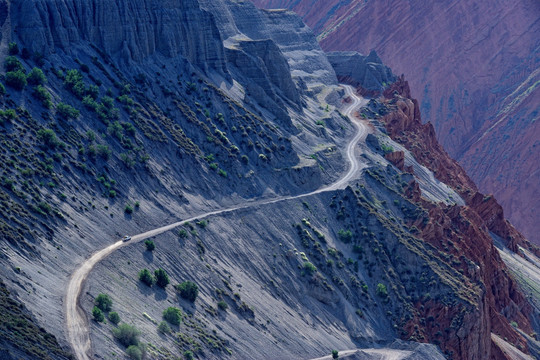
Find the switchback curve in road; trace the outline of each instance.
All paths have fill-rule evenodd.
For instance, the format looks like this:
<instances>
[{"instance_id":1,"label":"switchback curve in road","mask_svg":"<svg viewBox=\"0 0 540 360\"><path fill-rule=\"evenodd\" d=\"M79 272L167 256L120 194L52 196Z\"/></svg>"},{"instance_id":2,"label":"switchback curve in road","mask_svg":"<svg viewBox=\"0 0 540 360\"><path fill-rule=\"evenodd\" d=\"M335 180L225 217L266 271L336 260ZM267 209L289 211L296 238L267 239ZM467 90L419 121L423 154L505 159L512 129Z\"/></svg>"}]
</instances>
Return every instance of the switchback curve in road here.
<instances>
[{"instance_id":1,"label":"switchback curve in road","mask_svg":"<svg viewBox=\"0 0 540 360\"><path fill-rule=\"evenodd\" d=\"M66 324L68 340L71 345L77 360L87 360L91 359L90 351L91 345L89 333L90 329L86 315L79 305L80 296L85 281L95 265L115 251L130 244L135 243L168 231L180 226L186 222L190 222L205 217L227 213L260 205L270 204L282 201L300 198L345 187L354 177L361 166L356 154L357 145L360 140L364 140L367 134L367 126L361 122L354 119L353 112L367 103L367 100L357 96L352 87L343 85L347 95L353 102L344 110L344 114L350 118L358 131L348 144L346 154L350 166L346 174L331 184L309 193L293 196L278 197L273 199L250 201L244 204L224 209L203 213L188 219L186 219L133 236L131 242L118 241L98 251L86 260L75 270L70 278L67 288L65 298Z\"/></svg>"}]
</instances>

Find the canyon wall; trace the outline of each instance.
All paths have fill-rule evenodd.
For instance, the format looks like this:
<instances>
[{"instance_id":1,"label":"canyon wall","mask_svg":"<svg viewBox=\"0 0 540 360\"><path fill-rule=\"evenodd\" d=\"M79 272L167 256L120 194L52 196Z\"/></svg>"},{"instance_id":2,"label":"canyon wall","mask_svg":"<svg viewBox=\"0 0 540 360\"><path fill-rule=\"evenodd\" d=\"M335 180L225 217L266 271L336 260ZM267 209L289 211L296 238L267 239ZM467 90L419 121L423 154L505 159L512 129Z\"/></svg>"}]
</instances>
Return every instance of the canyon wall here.
<instances>
[{"instance_id":1,"label":"canyon wall","mask_svg":"<svg viewBox=\"0 0 540 360\"><path fill-rule=\"evenodd\" d=\"M532 241L540 244L540 224L537 220L540 208L540 168L537 160L540 156L539 122L540 92L539 88L540 72L539 64L540 38L540 2L533 0L522 0L510 3L500 0L487 3L479 3L471 0L461 1L362 1L252 0L258 5L267 8L288 8L298 13L317 32L322 48L328 51L355 50L367 54L374 48L385 63L398 74L404 73L410 82L413 96L418 98L424 120L432 122L441 143L449 154L463 165L482 191L495 194L503 206L509 219Z\"/></svg>"}]
</instances>

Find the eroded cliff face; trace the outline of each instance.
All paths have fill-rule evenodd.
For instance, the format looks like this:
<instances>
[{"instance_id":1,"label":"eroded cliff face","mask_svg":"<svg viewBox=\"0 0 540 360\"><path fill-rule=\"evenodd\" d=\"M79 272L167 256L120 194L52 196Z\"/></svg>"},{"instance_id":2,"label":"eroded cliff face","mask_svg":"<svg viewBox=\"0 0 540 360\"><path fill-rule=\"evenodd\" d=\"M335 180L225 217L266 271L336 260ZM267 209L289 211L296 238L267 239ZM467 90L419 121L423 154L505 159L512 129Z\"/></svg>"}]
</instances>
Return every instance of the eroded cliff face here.
<instances>
[{"instance_id":1,"label":"eroded cliff face","mask_svg":"<svg viewBox=\"0 0 540 360\"><path fill-rule=\"evenodd\" d=\"M518 245L538 254L538 248L530 244L504 217L502 209L493 196L485 196L478 192L474 184L459 165L451 159L438 143L432 125L421 123L418 101L411 99L408 84L402 77L385 91L386 103L389 107L388 113L380 117L392 139L403 145L414 154L416 159L433 171L437 178L452 186L463 198L467 203L466 207L446 206L425 201L421 196L419 188L413 183L409 183L408 197L428 210L428 218L415 220L412 224L420 230L420 237L451 257L453 265L473 281L483 283L485 291L481 301L478 305L479 314L462 317L463 322L481 322L481 326L469 331L459 331L453 334L447 331L434 336L436 327L427 327L425 335L430 342L440 342L442 348L461 359L485 358L481 354L493 354L493 358L502 358L492 343L490 333L494 333L508 339L520 349L527 349L526 340L509 324L512 320L522 325L525 332L532 331L530 320L534 313L523 294L509 273L493 243L490 232L500 236L514 252L518 252ZM424 317L434 316L444 310L439 305L429 304L418 304L425 311ZM401 163L399 152L387 154L387 158L399 167ZM453 328L445 322L452 316L440 320L442 327Z\"/></svg>"},{"instance_id":2,"label":"eroded cliff face","mask_svg":"<svg viewBox=\"0 0 540 360\"><path fill-rule=\"evenodd\" d=\"M106 53L123 61L135 60L140 61L152 55L157 54L170 58L181 55L193 64L206 70L210 68L226 72L225 59L221 36L210 13L201 9L197 0L177 1L171 0L163 1L147 0L135 2L126 0L112 2L103 0L83 1L35 1L17 0L11 2L11 9L13 26L19 38L32 51L47 54L59 50L70 51L88 41Z\"/></svg>"},{"instance_id":3,"label":"eroded cliff face","mask_svg":"<svg viewBox=\"0 0 540 360\"><path fill-rule=\"evenodd\" d=\"M366 54L373 49L377 50L384 62L398 74L404 73L409 80L414 97L418 99L424 120L432 122L440 142L452 157L458 160L483 191L494 193L504 207L509 218L530 240L540 244L540 224L537 220L540 209L539 162L540 154L539 123L540 95L538 58L540 49L540 4L534 0L520 0L510 4L500 0L489 3L480 3L470 0L457 2L437 1L427 4L423 1L399 1L253 0L257 5L267 8L286 8L297 12L316 32L323 48L328 51L356 50Z\"/></svg>"}]
</instances>

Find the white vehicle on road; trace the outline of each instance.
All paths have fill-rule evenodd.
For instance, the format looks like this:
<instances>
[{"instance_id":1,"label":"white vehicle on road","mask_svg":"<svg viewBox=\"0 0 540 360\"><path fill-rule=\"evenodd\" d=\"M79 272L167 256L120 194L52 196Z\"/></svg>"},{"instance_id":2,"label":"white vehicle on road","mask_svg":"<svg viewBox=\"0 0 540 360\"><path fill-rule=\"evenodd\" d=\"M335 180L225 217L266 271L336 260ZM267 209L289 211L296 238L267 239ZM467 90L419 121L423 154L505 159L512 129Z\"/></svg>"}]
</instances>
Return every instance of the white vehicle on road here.
<instances>
[{"instance_id":1,"label":"white vehicle on road","mask_svg":"<svg viewBox=\"0 0 540 360\"><path fill-rule=\"evenodd\" d=\"M131 240L132 238L131 236L125 235L122 240L124 241L122 242L127 242Z\"/></svg>"}]
</instances>

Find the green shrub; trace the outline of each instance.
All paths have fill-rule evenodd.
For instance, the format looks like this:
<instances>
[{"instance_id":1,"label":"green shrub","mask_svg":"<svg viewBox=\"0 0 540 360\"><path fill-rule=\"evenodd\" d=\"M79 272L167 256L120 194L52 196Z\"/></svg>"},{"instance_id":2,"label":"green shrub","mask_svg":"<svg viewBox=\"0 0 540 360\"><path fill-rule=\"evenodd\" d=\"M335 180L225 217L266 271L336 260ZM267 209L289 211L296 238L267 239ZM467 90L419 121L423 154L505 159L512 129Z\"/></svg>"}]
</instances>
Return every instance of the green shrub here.
<instances>
[{"instance_id":1,"label":"green shrub","mask_svg":"<svg viewBox=\"0 0 540 360\"><path fill-rule=\"evenodd\" d=\"M385 154L394 152L394 150L392 146L385 144L381 144L381 148Z\"/></svg>"},{"instance_id":2,"label":"green shrub","mask_svg":"<svg viewBox=\"0 0 540 360\"><path fill-rule=\"evenodd\" d=\"M1 83L0 84L0 95L4 95L6 92L5 86Z\"/></svg>"},{"instance_id":3,"label":"green shrub","mask_svg":"<svg viewBox=\"0 0 540 360\"><path fill-rule=\"evenodd\" d=\"M80 114L79 110L78 110L71 106L67 104L61 102L57 104L57 108L56 109L58 114L63 118L67 120L74 119L78 118Z\"/></svg>"},{"instance_id":4,"label":"green shrub","mask_svg":"<svg viewBox=\"0 0 540 360\"><path fill-rule=\"evenodd\" d=\"M194 359L194 355L192 351L188 350L186 350L183 355L185 359L186 360L192 360Z\"/></svg>"},{"instance_id":5,"label":"green shrub","mask_svg":"<svg viewBox=\"0 0 540 360\"><path fill-rule=\"evenodd\" d=\"M111 198L115 198L117 194L116 191L111 189L110 191L109 189L109 197Z\"/></svg>"},{"instance_id":6,"label":"green shrub","mask_svg":"<svg viewBox=\"0 0 540 360\"><path fill-rule=\"evenodd\" d=\"M41 85L37 85L39 86L34 87L34 90L33 95L42 102L43 106L49 109L50 108L52 107L51 96L49 92L46 88Z\"/></svg>"},{"instance_id":7,"label":"green shrub","mask_svg":"<svg viewBox=\"0 0 540 360\"><path fill-rule=\"evenodd\" d=\"M107 145L103 145L99 144L98 146L97 144L96 150L97 154L104 159L107 160L110 158L111 152L111 151Z\"/></svg>"},{"instance_id":8,"label":"green shrub","mask_svg":"<svg viewBox=\"0 0 540 360\"><path fill-rule=\"evenodd\" d=\"M8 51L9 55L17 55L19 52L19 48L17 43L15 42L10 42L8 45Z\"/></svg>"},{"instance_id":9,"label":"green shrub","mask_svg":"<svg viewBox=\"0 0 540 360\"><path fill-rule=\"evenodd\" d=\"M130 345L126 350L126 354L131 358L129 359L137 360L141 360L143 356L143 353L139 346L135 345Z\"/></svg>"},{"instance_id":10,"label":"green shrub","mask_svg":"<svg viewBox=\"0 0 540 360\"><path fill-rule=\"evenodd\" d=\"M196 299L198 295L198 286L194 282L188 281L183 282L183 283L176 285L176 289L182 298L183 298L189 301L194 302Z\"/></svg>"},{"instance_id":11,"label":"green shrub","mask_svg":"<svg viewBox=\"0 0 540 360\"><path fill-rule=\"evenodd\" d=\"M145 242L146 250L151 252L152 251L155 249L155 243L151 240L146 240Z\"/></svg>"},{"instance_id":12,"label":"green shrub","mask_svg":"<svg viewBox=\"0 0 540 360\"><path fill-rule=\"evenodd\" d=\"M120 317L118 313L116 312L113 312L109 313L108 317L111 322L112 323L116 325L120 322Z\"/></svg>"},{"instance_id":13,"label":"green shrub","mask_svg":"<svg viewBox=\"0 0 540 360\"><path fill-rule=\"evenodd\" d=\"M157 285L162 288L166 288L166 286L170 283L169 278L167 274L163 269L159 268L160 269L156 269L154 273L155 275L156 281L156 285Z\"/></svg>"},{"instance_id":14,"label":"green shrub","mask_svg":"<svg viewBox=\"0 0 540 360\"><path fill-rule=\"evenodd\" d=\"M207 227L208 223L206 220L201 220L195 223L200 227L203 228L203 229Z\"/></svg>"},{"instance_id":15,"label":"green shrub","mask_svg":"<svg viewBox=\"0 0 540 360\"><path fill-rule=\"evenodd\" d=\"M67 71L64 81L64 84L67 89L77 97L81 100L84 96L86 91L85 86L82 75L77 69L72 69Z\"/></svg>"},{"instance_id":16,"label":"green shrub","mask_svg":"<svg viewBox=\"0 0 540 360\"><path fill-rule=\"evenodd\" d=\"M304 271L309 275L311 275L317 271L317 269L314 264L313 264L310 262L304 262L303 267Z\"/></svg>"},{"instance_id":17,"label":"green shrub","mask_svg":"<svg viewBox=\"0 0 540 360\"><path fill-rule=\"evenodd\" d=\"M5 78L5 84L17 90L23 90L26 85L27 85L27 81L25 73L21 70L16 70L18 71L11 71L6 73Z\"/></svg>"},{"instance_id":18,"label":"green shrub","mask_svg":"<svg viewBox=\"0 0 540 360\"><path fill-rule=\"evenodd\" d=\"M376 294L381 297L383 298L387 298L388 297L388 293L387 289L385 285L381 283L380 282L377 286L376 290Z\"/></svg>"},{"instance_id":19,"label":"green shrub","mask_svg":"<svg viewBox=\"0 0 540 360\"><path fill-rule=\"evenodd\" d=\"M99 87L96 85L90 85L86 88L85 93L86 95L95 100L98 98L99 94Z\"/></svg>"},{"instance_id":20,"label":"green shrub","mask_svg":"<svg viewBox=\"0 0 540 360\"><path fill-rule=\"evenodd\" d=\"M158 331L163 334L168 334L171 332L171 328L170 327L166 321L161 321L158 327Z\"/></svg>"},{"instance_id":21,"label":"green shrub","mask_svg":"<svg viewBox=\"0 0 540 360\"><path fill-rule=\"evenodd\" d=\"M100 309L105 312L109 312L112 308L112 300L108 295L101 293L96 298L94 302L96 306Z\"/></svg>"},{"instance_id":22,"label":"green shrub","mask_svg":"<svg viewBox=\"0 0 540 360\"><path fill-rule=\"evenodd\" d=\"M24 68L21 62L14 56L7 56L4 61L4 67L7 72L20 70L24 72Z\"/></svg>"},{"instance_id":23,"label":"green shrub","mask_svg":"<svg viewBox=\"0 0 540 360\"><path fill-rule=\"evenodd\" d=\"M516 321L512 321L510 324L511 326L517 329L519 327L517 322Z\"/></svg>"},{"instance_id":24,"label":"green shrub","mask_svg":"<svg viewBox=\"0 0 540 360\"><path fill-rule=\"evenodd\" d=\"M128 205L126 205L124 209L124 212L127 214L132 214L133 212L134 211L132 206Z\"/></svg>"},{"instance_id":25,"label":"green shrub","mask_svg":"<svg viewBox=\"0 0 540 360\"><path fill-rule=\"evenodd\" d=\"M0 123L2 123L5 121L3 120L11 121L15 120L17 117L17 115L14 109L7 109L5 110L0 110Z\"/></svg>"},{"instance_id":26,"label":"green shrub","mask_svg":"<svg viewBox=\"0 0 540 360\"><path fill-rule=\"evenodd\" d=\"M338 235L339 239L345 243L348 243L352 241L353 235L351 231L349 230L340 229L338 232Z\"/></svg>"},{"instance_id":27,"label":"green shrub","mask_svg":"<svg viewBox=\"0 0 540 360\"><path fill-rule=\"evenodd\" d=\"M224 301L222 300L218 302L217 305L220 310L225 311L228 309L228 304Z\"/></svg>"},{"instance_id":28,"label":"green shrub","mask_svg":"<svg viewBox=\"0 0 540 360\"><path fill-rule=\"evenodd\" d=\"M167 321L169 323L173 325L179 326L182 319L182 312L179 308L173 307L168 307L163 313L163 319Z\"/></svg>"},{"instance_id":29,"label":"green shrub","mask_svg":"<svg viewBox=\"0 0 540 360\"><path fill-rule=\"evenodd\" d=\"M153 276L149 270L148 269L144 269L139 272L139 280L143 282L145 284L150 287L154 284L155 280Z\"/></svg>"},{"instance_id":30,"label":"green shrub","mask_svg":"<svg viewBox=\"0 0 540 360\"><path fill-rule=\"evenodd\" d=\"M181 238L186 238L188 234L188 233L185 229L181 229L180 231L179 229L178 236Z\"/></svg>"},{"instance_id":31,"label":"green shrub","mask_svg":"<svg viewBox=\"0 0 540 360\"><path fill-rule=\"evenodd\" d=\"M333 359L337 359L339 358L339 354L338 350L332 350L331 354Z\"/></svg>"},{"instance_id":32,"label":"green shrub","mask_svg":"<svg viewBox=\"0 0 540 360\"><path fill-rule=\"evenodd\" d=\"M221 168L218 172L219 175L226 178L228 175L226 171L222 169Z\"/></svg>"},{"instance_id":33,"label":"green shrub","mask_svg":"<svg viewBox=\"0 0 540 360\"><path fill-rule=\"evenodd\" d=\"M88 96L83 97L82 102L85 107L93 111L96 111L98 106L98 104L90 95L86 95Z\"/></svg>"},{"instance_id":34,"label":"green shrub","mask_svg":"<svg viewBox=\"0 0 540 360\"><path fill-rule=\"evenodd\" d=\"M35 85L42 85L46 83L47 79L45 75L42 70L36 67L34 67L30 72L27 77L28 84L29 83Z\"/></svg>"},{"instance_id":35,"label":"green shrub","mask_svg":"<svg viewBox=\"0 0 540 360\"><path fill-rule=\"evenodd\" d=\"M38 131L37 136L38 140L42 141L47 147L53 149L59 145L59 142L55 133L52 129L45 129L43 128Z\"/></svg>"},{"instance_id":36,"label":"green shrub","mask_svg":"<svg viewBox=\"0 0 540 360\"><path fill-rule=\"evenodd\" d=\"M138 345L139 341L138 338L141 332L133 326L128 324L124 323L112 330L114 337L123 345L127 347L134 345Z\"/></svg>"},{"instance_id":37,"label":"green shrub","mask_svg":"<svg viewBox=\"0 0 540 360\"><path fill-rule=\"evenodd\" d=\"M134 101L132 98L127 95L122 95L117 98L119 102L120 102L125 105L130 106L134 105Z\"/></svg>"},{"instance_id":38,"label":"green shrub","mask_svg":"<svg viewBox=\"0 0 540 360\"><path fill-rule=\"evenodd\" d=\"M102 310L101 310L96 306L94 306L92 311L92 315L95 321L99 322L103 322L104 320L104 316Z\"/></svg>"}]
</instances>

